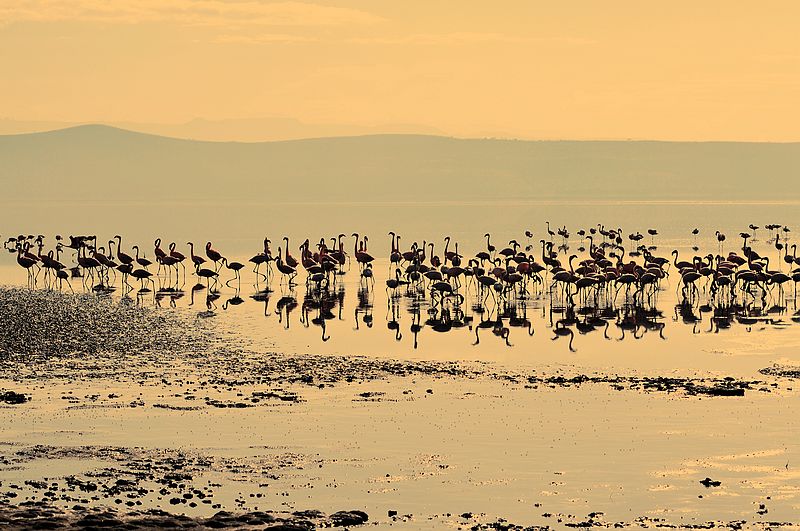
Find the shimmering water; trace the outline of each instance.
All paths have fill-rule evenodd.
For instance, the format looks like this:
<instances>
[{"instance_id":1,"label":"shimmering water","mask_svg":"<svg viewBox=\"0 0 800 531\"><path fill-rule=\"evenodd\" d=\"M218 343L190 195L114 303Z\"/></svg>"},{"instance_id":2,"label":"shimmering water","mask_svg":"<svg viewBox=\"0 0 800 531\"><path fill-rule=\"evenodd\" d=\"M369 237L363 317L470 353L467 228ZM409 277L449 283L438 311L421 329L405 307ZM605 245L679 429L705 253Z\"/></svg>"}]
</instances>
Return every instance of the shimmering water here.
<instances>
[{"instance_id":1,"label":"shimmering water","mask_svg":"<svg viewBox=\"0 0 800 531\"><path fill-rule=\"evenodd\" d=\"M124 297L141 304L187 310L241 332L258 347L290 353L355 354L420 359L461 359L495 361L512 364L567 364L592 368L651 371L725 371L747 375L771 362L779 362L800 343L795 283L738 293L736 298L713 296L708 278L699 279L697 293L685 298L676 268L650 295L636 298L631 290L610 286L594 295L566 297L547 274L503 296L481 289L472 278L461 278L457 296L440 297L432 291L430 281L387 290L384 280L395 276L388 260L391 229L401 235L400 250L407 250L413 242L434 244L433 254L442 255L447 234L465 261L486 248L486 231L499 251L513 238L541 264L541 239L552 240L557 257L566 266L570 256L576 255L575 265L588 256L588 241L577 235L579 229L620 228L627 253L636 246L626 236L639 232L653 255L672 259L671 252L677 248L681 260L742 249L741 231L754 232L753 250L772 260L769 269L792 271L775 245L774 234L780 233L780 243L791 248L794 232L765 230L764 225L775 223L791 228L800 217L797 204L657 203L451 203L412 205L398 204L196 205L122 204L79 205L63 224L42 214L48 205L32 204L25 207L31 221L24 233L46 233L46 250L54 243L53 233L96 234L100 243L120 232L126 253L135 242L152 261L154 237L177 242L179 251L189 254L185 241L194 240L201 256L204 241L210 240L223 255L246 264L240 283L224 267L211 290L190 272L156 276L152 293L129 288L112 275L107 296ZM294 287L275 270L268 282L252 273L248 258L261 250L263 236L271 237L273 255L286 250L282 235L290 236L289 251L299 258L298 246L306 237L315 242L344 232L345 251L353 255L353 230L369 237L369 252L376 257L371 280L363 277L357 262L351 261L325 287L307 283L302 265ZM0 273L7 283L23 284L26 277L10 253ZM91 282L72 279L74 290L92 290ZM570 237L548 235L546 220L553 231L566 226ZM21 204L15 204L2 215L11 218ZM728 235L722 245L716 240L717 229ZM625 261L643 262L642 256L626 256ZM659 234L651 237L646 230L655 228ZM761 227L754 231L747 226L753 223ZM72 259L69 248L64 263Z\"/></svg>"},{"instance_id":2,"label":"shimmering water","mask_svg":"<svg viewBox=\"0 0 800 531\"><path fill-rule=\"evenodd\" d=\"M104 237L122 234L130 245L136 242L146 246L158 236L167 242L208 241L232 256L250 256L259 250L265 236L276 242L288 235L297 246L304 240L353 233L368 234L375 250L388 253L388 230L403 235L403 247L416 240L435 241L438 247L446 234L462 244L462 252L469 253L483 248L483 234L490 231L497 245L514 238L520 239L524 230L532 230L536 241L546 236L545 222L549 220L553 228L566 225L572 233L602 224L608 229L621 228L624 234L655 228L661 233L657 241L664 251L683 245L691 246L694 240L690 233L695 226L701 230L700 242L712 243L715 230L728 230L730 239L750 225L783 224L800 231L800 202L751 203L709 202L694 203L662 201L641 202L579 201L572 202L532 201L504 202L426 202L424 190L419 190L419 203L362 203L356 197L352 203L303 202L302 183L298 183L298 203L271 203L269 197L255 198L247 202L161 202L155 189L152 202L144 203L125 201L86 202L20 201L0 200L0 234L3 238L22 232L36 234L97 234Z\"/></svg>"},{"instance_id":3,"label":"shimmering water","mask_svg":"<svg viewBox=\"0 0 800 531\"><path fill-rule=\"evenodd\" d=\"M264 408L173 411L151 405L169 400L182 404L179 390L195 392L190 374L162 380L163 387L98 380L75 383L36 383L20 390L36 394L28 409L4 409L5 440L15 445L102 445L192 449L208 455L233 455L256 467L272 451L291 452L325 464L288 470L264 489L261 478L209 474L200 478L221 483L217 498L229 509L249 493L265 493L264 502L248 498L247 507L340 510L344 499L386 524L389 509L417 515L407 528L465 525L451 515L469 511L545 525L555 522L544 514L582 515L603 510L611 522L646 516L692 525L711 519L758 521L795 518L798 510L798 395L791 379L766 376L757 371L775 364L800 366L800 327L794 283L736 291L736 299L713 293L705 277L687 295L673 266L656 290L643 297L613 286L590 297L565 297L550 275L503 295L484 292L464 277L455 297L433 295L429 283L387 290L385 280L391 278L389 229L401 234L401 250L427 240L441 257L448 234L466 260L485 248L487 230L498 250L515 238L541 262L540 239L551 239L545 229L568 226L570 237L553 236L554 250L563 264L576 254L575 266L587 256L587 242L576 235L579 229L621 227L627 252L633 248L626 235L641 232L653 255L670 258L674 248L681 259L742 250L738 232L776 222L792 228L779 243L793 245L800 209L795 204L549 203L378 205L272 205L254 200L250 205L102 204L74 206L12 203L0 212L0 222L12 233L46 234L46 249L52 248L54 234L97 234L100 243L120 233L126 253L137 242L151 260L156 236L187 254L186 241L210 242L229 259L244 262L261 250L263 236L271 237L274 255L286 234L294 257L302 240L348 234L346 251L353 253L353 232L368 236L374 279L365 279L354 260L326 286L306 285L302 268L292 288L277 273L266 283L245 267L240 284L226 268L212 290L190 273L156 276L153 292L125 287L119 275L97 295L188 314L211 323L257 358L260 352L360 355L420 360L475 360L541 374L601 374L632 376L731 376L770 382L739 397L683 396L679 393L620 392L611 386L551 387L489 379L443 381L426 376L346 383L331 387L294 385L308 402ZM144 410L116 406L68 409L62 395L73 394L144 401ZM753 250L770 259L769 269L791 271L767 230L757 230ZM0 255L0 282L24 286L27 277L10 253ZM1 471L4 481L56 473ZM97 281L70 280L75 291L91 291ZM706 476L723 482L720 489L707 489L699 483ZM722 247L715 237L717 229L728 235ZM146 500L168 510L167 500ZM40 274L36 289L48 287ZM381 400L363 400L377 391ZM770 514L756 513L764 502ZM626 253L625 261L643 259ZM61 261L73 259L69 249ZM233 395L248 389L227 389Z\"/></svg>"}]
</instances>

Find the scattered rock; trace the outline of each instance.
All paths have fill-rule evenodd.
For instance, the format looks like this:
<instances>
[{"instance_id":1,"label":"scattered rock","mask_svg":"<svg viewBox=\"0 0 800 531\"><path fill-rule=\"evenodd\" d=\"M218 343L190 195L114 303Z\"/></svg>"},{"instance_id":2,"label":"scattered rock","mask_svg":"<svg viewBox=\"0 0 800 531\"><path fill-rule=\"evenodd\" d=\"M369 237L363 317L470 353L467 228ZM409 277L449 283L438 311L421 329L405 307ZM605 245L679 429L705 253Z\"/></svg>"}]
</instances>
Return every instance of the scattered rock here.
<instances>
[{"instance_id":1,"label":"scattered rock","mask_svg":"<svg viewBox=\"0 0 800 531\"><path fill-rule=\"evenodd\" d=\"M22 404L30 400L23 394L9 390L7 391L0 391L0 401L4 402L4 403L13 405Z\"/></svg>"},{"instance_id":2,"label":"scattered rock","mask_svg":"<svg viewBox=\"0 0 800 531\"><path fill-rule=\"evenodd\" d=\"M0 525L5 530L72 528L83 529L121 528L126 529L182 529L187 528L210 529L241 529L267 525L266 529L274 531L310 531L327 525L342 526L353 526L362 524L368 520L367 514L360 511L344 511L332 514L327 522L324 514L318 511L304 511L304 516L280 512L255 511L243 513L234 513L227 511L220 511L210 517L192 517L180 514L174 514L156 509L124 513L111 508L94 508L60 509L43 502L29 502L24 508L6 507L0 512Z\"/></svg>"},{"instance_id":3,"label":"scattered rock","mask_svg":"<svg viewBox=\"0 0 800 531\"><path fill-rule=\"evenodd\" d=\"M761 374L772 376L788 378L800 379L800 367L795 366L777 365L759 370Z\"/></svg>"},{"instance_id":4,"label":"scattered rock","mask_svg":"<svg viewBox=\"0 0 800 531\"><path fill-rule=\"evenodd\" d=\"M339 527L355 525L360 525L368 521L368 516L365 512L357 510L351 511L341 511L331 514L329 518L334 527Z\"/></svg>"}]
</instances>

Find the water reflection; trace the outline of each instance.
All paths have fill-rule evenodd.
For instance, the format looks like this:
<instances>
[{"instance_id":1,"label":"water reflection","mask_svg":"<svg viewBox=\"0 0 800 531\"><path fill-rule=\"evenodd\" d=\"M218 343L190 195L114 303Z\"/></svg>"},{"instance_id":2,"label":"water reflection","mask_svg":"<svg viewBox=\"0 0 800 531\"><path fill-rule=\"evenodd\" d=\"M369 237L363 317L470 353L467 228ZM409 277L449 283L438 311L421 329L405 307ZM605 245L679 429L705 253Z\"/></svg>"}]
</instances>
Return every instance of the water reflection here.
<instances>
[{"instance_id":1,"label":"water reflection","mask_svg":"<svg viewBox=\"0 0 800 531\"><path fill-rule=\"evenodd\" d=\"M135 304L167 308L196 307L199 317L210 318L263 304L258 313L285 331L310 330L323 342L375 328L375 308L385 306L385 341L417 349L427 336L447 336L463 345L491 344L501 348L523 346L538 334L575 353L586 335L611 343L648 337L665 340L669 337L668 324L687 326L693 335L718 334L738 326L746 333L767 328L778 329L800 322L795 290L800 279L800 260L784 226L766 226L770 232L757 252L753 233L741 233L742 245L730 251L731 241L717 231L707 254L686 253L678 249L660 257L656 229L627 234L601 225L572 234L565 228L548 227L548 238L535 242L531 231L499 248L486 233L484 247L471 255L462 254L458 242L447 235L440 243L426 240L401 248L402 237L393 232L387 258L373 258L368 236L353 235L352 255L344 249L345 234L311 243L307 238L298 248L299 256L292 255L288 236L274 253L267 238L261 251L245 262L229 259L207 242L204 256L195 255L194 244L182 255L173 241L163 250L160 239L155 240L151 262L143 248L131 246L132 254L124 253L121 235L99 246L97 236L56 237L50 251L45 236L20 236L7 240L5 246L27 276L25 281L31 289L81 290ZM253 265L252 272L243 279L247 261ZM693 250L700 246L694 233Z\"/></svg>"}]
</instances>

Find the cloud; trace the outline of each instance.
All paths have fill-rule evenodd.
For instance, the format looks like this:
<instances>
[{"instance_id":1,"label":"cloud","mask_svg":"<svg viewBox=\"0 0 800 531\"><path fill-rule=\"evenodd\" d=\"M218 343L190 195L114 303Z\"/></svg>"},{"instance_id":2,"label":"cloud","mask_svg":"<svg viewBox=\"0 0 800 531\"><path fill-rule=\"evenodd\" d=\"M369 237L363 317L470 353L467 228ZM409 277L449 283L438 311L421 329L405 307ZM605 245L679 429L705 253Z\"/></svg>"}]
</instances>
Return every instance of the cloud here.
<instances>
[{"instance_id":1,"label":"cloud","mask_svg":"<svg viewBox=\"0 0 800 531\"><path fill-rule=\"evenodd\" d=\"M414 45L456 45L490 43L530 44L543 43L577 45L594 44L593 40L564 37L535 37L486 32L453 32L438 34L432 33L382 37L369 37L348 39L348 42L359 44Z\"/></svg>"},{"instance_id":2,"label":"cloud","mask_svg":"<svg viewBox=\"0 0 800 531\"><path fill-rule=\"evenodd\" d=\"M185 25L215 26L231 28L249 26L320 26L355 24L369 24L382 20L379 16L361 10L292 1L273 2L258 0L17 0L10 3L0 1L0 23L25 22L80 21L127 24L150 22L173 22Z\"/></svg>"},{"instance_id":3,"label":"cloud","mask_svg":"<svg viewBox=\"0 0 800 531\"><path fill-rule=\"evenodd\" d=\"M253 35L225 34L216 36L212 41L216 43L231 44L258 44L301 43L316 42L318 39L298 35L267 33Z\"/></svg>"}]
</instances>

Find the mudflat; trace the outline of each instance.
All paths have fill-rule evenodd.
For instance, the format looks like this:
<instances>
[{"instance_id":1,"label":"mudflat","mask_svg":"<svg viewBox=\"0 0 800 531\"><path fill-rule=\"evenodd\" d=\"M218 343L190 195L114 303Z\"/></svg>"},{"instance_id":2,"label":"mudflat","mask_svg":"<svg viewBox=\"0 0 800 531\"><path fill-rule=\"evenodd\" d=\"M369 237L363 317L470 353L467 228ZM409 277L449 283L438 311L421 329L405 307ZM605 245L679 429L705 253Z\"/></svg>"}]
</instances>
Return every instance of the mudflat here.
<instances>
[{"instance_id":1,"label":"mudflat","mask_svg":"<svg viewBox=\"0 0 800 531\"><path fill-rule=\"evenodd\" d=\"M583 372L567 365L511 368L501 363L397 360L381 357L283 354L259 349L222 320L204 319L193 311L141 307L118 299L17 288L1 289L3 393L0 486L3 520L6 526L85 526L240 528L259 526L294 529L366 523L404 528L643 527L773 527L798 525L800 480L797 470L799 402L796 390L797 367L771 365L747 378L701 374L692 376ZM42 334L60 341L41 341Z\"/></svg>"}]
</instances>

